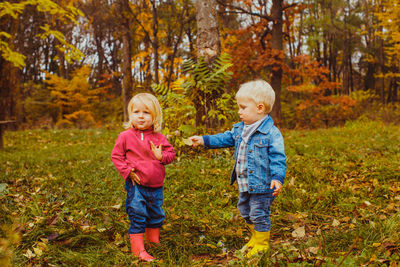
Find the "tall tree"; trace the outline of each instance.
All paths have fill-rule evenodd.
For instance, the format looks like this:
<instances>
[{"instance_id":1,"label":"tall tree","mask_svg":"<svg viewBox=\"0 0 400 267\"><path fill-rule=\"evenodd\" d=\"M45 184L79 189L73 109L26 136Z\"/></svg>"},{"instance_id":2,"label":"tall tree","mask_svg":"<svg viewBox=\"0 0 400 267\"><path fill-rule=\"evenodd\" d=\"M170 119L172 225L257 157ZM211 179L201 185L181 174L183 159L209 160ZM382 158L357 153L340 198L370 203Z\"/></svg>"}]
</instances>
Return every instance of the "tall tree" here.
<instances>
[{"instance_id":1,"label":"tall tree","mask_svg":"<svg viewBox=\"0 0 400 267\"><path fill-rule=\"evenodd\" d=\"M282 63L281 61L283 58L283 0L273 0L271 10L271 16L273 23L271 37L273 55L275 56L275 63L271 66L272 68L271 85L275 92L275 103L272 110L271 115L277 122L281 122L281 95L282 87L281 89L282 79Z\"/></svg>"},{"instance_id":2,"label":"tall tree","mask_svg":"<svg viewBox=\"0 0 400 267\"><path fill-rule=\"evenodd\" d=\"M132 79L131 56L131 34L130 30L131 20L131 11L130 7L129 0L119 0L117 4L117 11L120 15L121 23L122 47L122 68L123 78L122 93L124 112L123 120L128 122L128 113L127 109L130 95L132 94Z\"/></svg>"},{"instance_id":3,"label":"tall tree","mask_svg":"<svg viewBox=\"0 0 400 267\"><path fill-rule=\"evenodd\" d=\"M216 11L217 4L215 0L197 0L196 3L197 38L196 44L198 61L204 60L210 68L216 59L221 53L221 47L218 26L217 9ZM202 125L205 121L207 127L210 128L217 124L216 119L212 119L207 115L214 105L214 103L221 95L220 91L215 90L210 94L203 91L199 91L199 97L195 99L194 103L197 111L196 116L196 125Z\"/></svg>"}]
</instances>

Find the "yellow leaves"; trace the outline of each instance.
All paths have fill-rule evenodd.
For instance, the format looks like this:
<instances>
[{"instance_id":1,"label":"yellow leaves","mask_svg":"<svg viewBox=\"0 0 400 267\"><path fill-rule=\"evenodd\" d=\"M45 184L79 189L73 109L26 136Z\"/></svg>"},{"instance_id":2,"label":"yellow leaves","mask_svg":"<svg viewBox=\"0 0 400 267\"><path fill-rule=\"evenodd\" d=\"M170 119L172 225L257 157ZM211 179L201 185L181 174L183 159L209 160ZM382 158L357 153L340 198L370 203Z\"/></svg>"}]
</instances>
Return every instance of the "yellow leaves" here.
<instances>
[{"instance_id":1,"label":"yellow leaves","mask_svg":"<svg viewBox=\"0 0 400 267\"><path fill-rule=\"evenodd\" d=\"M62 53L64 53L65 58L70 64L74 61L80 61L84 56L82 52L77 48L66 41L65 36L61 32L56 30L52 30L48 24L43 25L45 26L40 26L40 27L43 31L43 33L36 35L42 39L46 39L50 36L52 36L58 40L61 44L56 46Z\"/></svg>"},{"instance_id":2,"label":"yellow leaves","mask_svg":"<svg viewBox=\"0 0 400 267\"><path fill-rule=\"evenodd\" d=\"M4 16L10 16L14 19L18 19L18 15L23 12L27 5L35 6L38 11L55 16L58 20L64 23L68 23L71 21L77 24L75 17L83 15L82 12L70 5L65 9L54 2L50 0L38 0L24 1L17 3L11 3L8 1L4 1L0 3L0 18ZM51 35L59 41L62 45L60 48L62 52L67 52L65 57L69 62L73 60L79 60L84 57L82 52L74 46L70 44L65 40L65 36L60 32L55 30L51 30L49 25L39 26L44 32L38 36L44 39ZM15 67L22 68L25 66L25 56L13 50L11 44L12 40L8 43L0 40L0 46L1 56L6 60L14 64ZM11 35L5 32L0 32L0 37L12 39Z\"/></svg>"},{"instance_id":3,"label":"yellow leaves","mask_svg":"<svg viewBox=\"0 0 400 267\"><path fill-rule=\"evenodd\" d=\"M400 42L400 36L399 32L400 28L399 24L400 20L400 7L397 0L388 0L380 4L384 6L378 9L374 14L378 20L377 30L375 35L383 39L385 47L385 61L389 62L390 65L398 65L400 56L400 51L398 45Z\"/></svg>"},{"instance_id":4,"label":"yellow leaves","mask_svg":"<svg viewBox=\"0 0 400 267\"><path fill-rule=\"evenodd\" d=\"M84 66L73 72L71 80L65 79L54 74L46 73L48 79L45 81L51 89L52 105L59 108L59 122L63 124L69 124L77 126L81 128L85 128L94 124L95 122L91 112L93 102L98 99L102 88L92 89L88 81L91 70L89 66ZM64 118L64 122L60 120Z\"/></svg>"},{"instance_id":5,"label":"yellow leaves","mask_svg":"<svg viewBox=\"0 0 400 267\"><path fill-rule=\"evenodd\" d=\"M18 3L11 3L8 1L4 1L0 3L0 18L8 15L15 19L17 19L19 14L21 14L25 8L26 2Z\"/></svg>"},{"instance_id":6,"label":"yellow leaves","mask_svg":"<svg viewBox=\"0 0 400 267\"><path fill-rule=\"evenodd\" d=\"M1 56L7 61L11 62L15 67L19 68L23 68L25 65L25 56L19 53L12 50L9 43L5 42L0 39L0 46ZM9 38L12 36L5 32L0 32L0 38L4 37L5 38Z\"/></svg>"}]
</instances>

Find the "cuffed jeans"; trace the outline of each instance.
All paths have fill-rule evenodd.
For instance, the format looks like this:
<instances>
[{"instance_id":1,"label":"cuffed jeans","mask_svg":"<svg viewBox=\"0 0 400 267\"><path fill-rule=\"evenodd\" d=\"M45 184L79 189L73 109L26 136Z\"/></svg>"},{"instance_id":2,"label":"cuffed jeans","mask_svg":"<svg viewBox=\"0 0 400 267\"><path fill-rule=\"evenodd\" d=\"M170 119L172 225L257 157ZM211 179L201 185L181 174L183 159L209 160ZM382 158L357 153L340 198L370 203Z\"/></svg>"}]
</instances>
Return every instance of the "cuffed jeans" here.
<instances>
[{"instance_id":1,"label":"cuffed jeans","mask_svg":"<svg viewBox=\"0 0 400 267\"><path fill-rule=\"evenodd\" d=\"M270 207L275 197L272 196L272 193L260 194L250 194L247 192L240 192L237 206L241 216L245 219L246 223L250 224L254 224L254 230L260 232L267 232L271 229L270 212Z\"/></svg>"},{"instance_id":2,"label":"cuffed jeans","mask_svg":"<svg viewBox=\"0 0 400 267\"><path fill-rule=\"evenodd\" d=\"M154 188L146 187L137 184L133 185L132 181L128 178L125 184L125 188L127 192L126 207L126 211L129 217L131 224L129 230L129 234L145 233L145 228L160 228L162 225L165 218L165 214L162 208L163 200L163 187Z\"/></svg>"}]
</instances>

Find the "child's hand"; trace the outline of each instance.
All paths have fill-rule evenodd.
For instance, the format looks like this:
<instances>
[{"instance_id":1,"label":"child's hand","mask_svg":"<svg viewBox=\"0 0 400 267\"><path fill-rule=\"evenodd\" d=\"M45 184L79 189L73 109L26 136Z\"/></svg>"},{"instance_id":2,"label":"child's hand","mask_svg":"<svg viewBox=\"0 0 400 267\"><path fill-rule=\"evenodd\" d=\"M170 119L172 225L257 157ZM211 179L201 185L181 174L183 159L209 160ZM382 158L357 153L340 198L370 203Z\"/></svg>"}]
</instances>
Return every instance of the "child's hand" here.
<instances>
[{"instance_id":1,"label":"child's hand","mask_svg":"<svg viewBox=\"0 0 400 267\"><path fill-rule=\"evenodd\" d=\"M161 161L163 157L162 152L162 144L158 145L160 146L155 146L153 142L151 141L150 140L151 149L157 160Z\"/></svg>"},{"instance_id":2,"label":"child's hand","mask_svg":"<svg viewBox=\"0 0 400 267\"><path fill-rule=\"evenodd\" d=\"M272 180L270 188L271 189L275 188L274 193L273 191L273 196L275 196L279 195L282 189L282 184L277 180Z\"/></svg>"},{"instance_id":3,"label":"child's hand","mask_svg":"<svg viewBox=\"0 0 400 267\"><path fill-rule=\"evenodd\" d=\"M129 177L133 183L136 183L140 185L140 179L136 173L134 171L136 170L133 168L130 173L129 176Z\"/></svg>"},{"instance_id":4,"label":"child's hand","mask_svg":"<svg viewBox=\"0 0 400 267\"><path fill-rule=\"evenodd\" d=\"M195 147L200 145L204 145L204 142L202 137L200 136L194 136L187 138L193 142L193 145L191 146Z\"/></svg>"}]
</instances>

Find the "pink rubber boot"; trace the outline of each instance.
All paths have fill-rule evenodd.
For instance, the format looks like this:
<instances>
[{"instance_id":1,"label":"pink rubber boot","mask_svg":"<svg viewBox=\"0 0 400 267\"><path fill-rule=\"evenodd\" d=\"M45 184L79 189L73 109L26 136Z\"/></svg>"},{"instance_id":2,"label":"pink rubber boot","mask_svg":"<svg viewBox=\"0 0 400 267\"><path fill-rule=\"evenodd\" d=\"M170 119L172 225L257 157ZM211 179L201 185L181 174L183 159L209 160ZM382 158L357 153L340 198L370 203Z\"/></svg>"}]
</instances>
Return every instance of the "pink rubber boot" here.
<instances>
[{"instance_id":1,"label":"pink rubber boot","mask_svg":"<svg viewBox=\"0 0 400 267\"><path fill-rule=\"evenodd\" d=\"M148 254L145 249L144 246L144 235L143 233L140 233L136 234L129 234L130 237L131 249L134 255L138 257L139 259L147 262L152 261L155 259L155 258Z\"/></svg>"},{"instance_id":2,"label":"pink rubber boot","mask_svg":"<svg viewBox=\"0 0 400 267\"><path fill-rule=\"evenodd\" d=\"M151 247L154 247L154 245L161 245L160 242L159 238L160 232L160 228L147 228L145 229L146 241L147 245Z\"/></svg>"}]
</instances>

